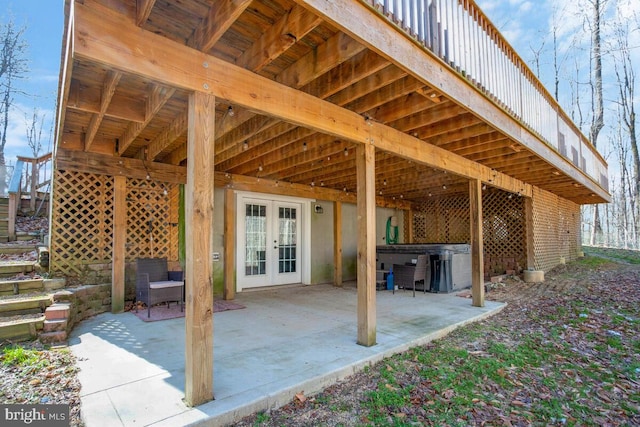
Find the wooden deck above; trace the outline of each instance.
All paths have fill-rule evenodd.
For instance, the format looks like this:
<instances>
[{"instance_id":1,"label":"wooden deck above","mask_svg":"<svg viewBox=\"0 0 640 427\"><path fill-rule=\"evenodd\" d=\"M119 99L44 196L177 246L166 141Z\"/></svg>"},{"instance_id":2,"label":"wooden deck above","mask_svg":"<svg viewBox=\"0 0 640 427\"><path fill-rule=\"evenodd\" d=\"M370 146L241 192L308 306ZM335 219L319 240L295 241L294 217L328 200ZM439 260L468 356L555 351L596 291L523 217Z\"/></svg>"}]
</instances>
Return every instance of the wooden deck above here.
<instances>
[{"instance_id":1,"label":"wooden deck above","mask_svg":"<svg viewBox=\"0 0 640 427\"><path fill-rule=\"evenodd\" d=\"M555 115L556 141L527 120L526 112L510 106L510 102L526 103L528 94L521 92L521 99L502 99L498 91L493 96L490 88L500 70L497 64L479 68L477 60L469 62L474 75L458 68L448 49L422 45L420 33L429 34L427 45L437 39L437 32L423 28L411 37L383 5L347 0L328 2L321 0L181 0L67 0L68 27L63 50L57 149L58 167L107 172L125 167L138 176L184 181L187 158L188 94L196 90L216 96L215 157L216 183L260 182L316 192L321 199L324 190L349 195L356 191L355 146L369 143L376 147L375 185L379 203L401 206L437 195L468 192L468 178L480 178L487 186L529 196L534 185L582 205L609 201L605 162L553 102L545 100ZM501 52L520 62L473 3L461 2L477 27L472 32L491 34ZM510 86L518 77L510 74L498 86ZM491 51L477 43L477 55ZM460 30L474 28L471 21L460 25Z\"/></svg>"}]
</instances>

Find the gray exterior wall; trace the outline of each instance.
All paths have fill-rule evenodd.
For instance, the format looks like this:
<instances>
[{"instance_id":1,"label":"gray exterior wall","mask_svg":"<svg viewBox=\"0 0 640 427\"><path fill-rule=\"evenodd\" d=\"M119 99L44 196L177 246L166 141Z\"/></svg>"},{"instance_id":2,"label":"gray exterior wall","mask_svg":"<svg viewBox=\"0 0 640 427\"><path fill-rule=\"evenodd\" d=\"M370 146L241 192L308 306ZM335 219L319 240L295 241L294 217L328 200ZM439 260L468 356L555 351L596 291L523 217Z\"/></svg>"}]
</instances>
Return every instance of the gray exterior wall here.
<instances>
[{"instance_id":1,"label":"gray exterior wall","mask_svg":"<svg viewBox=\"0 0 640 427\"><path fill-rule=\"evenodd\" d=\"M311 217L311 280L311 284L333 283L333 271L334 267L333 254L334 247L333 224L333 202L327 201L312 202ZM342 203L342 211L343 281L350 281L356 280L357 243L357 225L356 204ZM389 216L396 216L398 220L399 243L403 243L402 238L404 234L403 222L403 212L386 208L376 208L376 245L386 244L386 226ZM312 207L316 205L322 206L323 213L318 215Z\"/></svg>"},{"instance_id":2,"label":"gray exterior wall","mask_svg":"<svg viewBox=\"0 0 640 427\"><path fill-rule=\"evenodd\" d=\"M333 225L334 221L333 208L333 202L327 201L311 202L310 216L311 230L311 284L333 283L334 273L334 262L333 258L334 242ZM225 190L217 187L214 194L214 218L212 244L212 252L219 254L218 262L212 260L213 272L214 294L219 297L223 294L224 270L224 220ZM342 203L343 266L343 281L350 281L356 280L357 241L357 227L356 204ZM394 215L398 217L398 223L399 243L403 243L402 238L404 234L403 221L403 212L386 208L376 208L376 245L386 244L386 229L387 219ZM316 213L315 206L321 206L323 213Z\"/></svg>"}]
</instances>

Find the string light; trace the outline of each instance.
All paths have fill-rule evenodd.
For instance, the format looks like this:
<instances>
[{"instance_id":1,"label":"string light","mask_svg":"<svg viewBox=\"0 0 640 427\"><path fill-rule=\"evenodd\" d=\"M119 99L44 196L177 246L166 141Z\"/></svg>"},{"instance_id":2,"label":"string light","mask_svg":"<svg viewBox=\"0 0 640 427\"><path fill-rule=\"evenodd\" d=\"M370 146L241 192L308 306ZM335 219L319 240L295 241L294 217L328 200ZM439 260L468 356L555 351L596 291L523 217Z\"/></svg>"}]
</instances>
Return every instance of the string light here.
<instances>
[{"instance_id":1,"label":"string light","mask_svg":"<svg viewBox=\"0 0 640 427\"><path fill-rule=\"evenodd\" d=\"M247 150L248 148L248 141L245 140L243 143L243 150Z\"/></svg>"},{"instance_id":2,"label":"string light","mask_svg":"<svg viewBox=\"0 0 640 427\"><path fill-rule=\"evenodd\" d=\"M303 151L306 152L307 150L307 143L305 142L303 142Z\"/></svg>"},{"instance_id":3,"label":"string light","mask_svg":"<svg viewBox=\"0 0 640 427\"><path fill-rule=\"evenodd\" d=\"M235 113L232 106L229 106L227 110L227 113L229 117L233 117L235 114Z\"/></svg>"}]
</instances>

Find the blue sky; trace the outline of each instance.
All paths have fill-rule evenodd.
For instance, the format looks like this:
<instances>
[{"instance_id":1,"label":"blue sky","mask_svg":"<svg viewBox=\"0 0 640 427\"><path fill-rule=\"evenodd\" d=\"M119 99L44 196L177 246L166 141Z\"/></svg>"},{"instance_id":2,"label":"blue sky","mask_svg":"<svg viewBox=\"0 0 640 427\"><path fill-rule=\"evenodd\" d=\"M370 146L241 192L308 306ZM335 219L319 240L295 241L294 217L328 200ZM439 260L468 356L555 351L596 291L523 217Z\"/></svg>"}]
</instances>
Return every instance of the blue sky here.
<instances>
[{"instance_id":1,"label":"blue sky","mask_svg":"<svg viewBox=\"0 0 640 427\"><path fill-rule=\"evenodd\" d=\"M577 62L584 72L580 79L588 81L588 39L584 32L584 12L589 10L587 0L477 0L478 4L499 30L528 64L532 63L533 51L542 48L541 79L550 90L553 79L551 29L557 27L561 63L561 105L568 106L571 100L569 80L576 77L572 74ZM25 113L31 114L35 106L47 120L45 127L47 136L54 116L54 107L58 81L64 16L64 0L0 0L0 18L4 24L12 16L16 25L26 27L25 40L29 46L27 56L30 62L29 79L23 83L23 89L33 96L16 99L16 109L13 113L9 139L5 150L7 162L15 162L15 155L31 155L25 136ZM640 14L640 0L617 0L618 13ZM640 31L636 31L632 45L640 46ZM638 56L640 49L635 49L634 53ZM587 93L583 99L588 99Z\"/></svg>"},{"instance_id":2,"label":"blue sky","mask_svg":"<svg viewBox=\"0 0 640 427\"><path fill-rule=\"evenodd\" d=\"M29 61L29 69L28 78L20 84L21 88L32 96L17 96L15 102L16 109L11 114L10 126L5 154L7 163L14 163L17 155L32 156L31 149L26 145L25 128L25 114L32 116L34 106L45 116L45 121L42 142L45 146L43 152L48 151L49 131L53 119L58 80L64 17L64 0L0 0L0 16L1 22L6 23L12 17L17 28L25 27L24 39L28 45L26 57Z\"/></svg>"}]
</instances>

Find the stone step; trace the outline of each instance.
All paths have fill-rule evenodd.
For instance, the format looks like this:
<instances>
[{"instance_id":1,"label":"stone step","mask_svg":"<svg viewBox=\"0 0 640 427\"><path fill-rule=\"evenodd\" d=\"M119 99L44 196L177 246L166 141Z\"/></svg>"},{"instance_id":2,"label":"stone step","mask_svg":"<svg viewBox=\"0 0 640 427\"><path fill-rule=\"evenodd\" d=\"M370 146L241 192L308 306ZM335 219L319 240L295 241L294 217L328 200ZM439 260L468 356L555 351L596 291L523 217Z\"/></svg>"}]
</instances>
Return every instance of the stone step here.
<instances>
[{"instance_id":1,"label":"stone step","mask_svg":"<svg viewBox=\"0 0 640 427\"><path fill-rule=\"evenodd\" d=\"M19 280L10 280L0 281L0 296L5 295L13 295L24 294L32 292L37 292L47 290L52 290L46 288L45 283L50 281L46 281L40 277L39 279ZM64 287L64 281L62 281L62 287ZM58 284L59 281L54 283ZM53 289L58 289L54 287Z\"/></svg>"},{"instance_id":2,"label":"stone step","mask_svg":"<svg viewBox=\"0 0 640 427\"><path fill-rule=\"evenodd\" d=\"M44 321L43 330L45 333L49 332L62 331L66 331L68 321L66 318L64 319L46 320Z\"/></svg>"},{"instance_id":3,"label":"stone step","mask_svg":"<svg viewBox=\"0 0 640 427\"><path fill-rule=\"evenodd\" d=\"M0 300L0 317L15 316L13 315L24 314L43 313L47 307L53 304L52 297L49 295L35 295L37 296L15 299L6 299Z\"/></svg>"},{"instance_id":4,"label":"stone step","mask_svg":"<svg viewBox=\"0 0 640 427\"><path fill-rule=\"evenodd\" d=\"M4 321L0 321L0 342L11 342L29 340L38 338L38 333L43 330L45 317L44 315L35 316L31 315L26 315L19 318Z\"/></svg>"},{"instance_id":5,"label":"stone step","mask_svg":"<svg viewBox=\"0 0 640 427\"><path fill-rule=\"evenodd\" d=\"M51 320L68 319L70 312L70 303L55 303L48 307L45 312L45 316L47 320Z\"/></svg>"}]
</instances>

